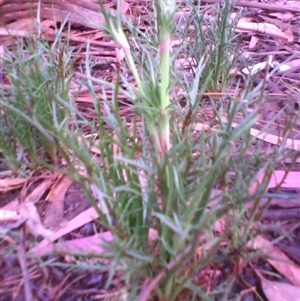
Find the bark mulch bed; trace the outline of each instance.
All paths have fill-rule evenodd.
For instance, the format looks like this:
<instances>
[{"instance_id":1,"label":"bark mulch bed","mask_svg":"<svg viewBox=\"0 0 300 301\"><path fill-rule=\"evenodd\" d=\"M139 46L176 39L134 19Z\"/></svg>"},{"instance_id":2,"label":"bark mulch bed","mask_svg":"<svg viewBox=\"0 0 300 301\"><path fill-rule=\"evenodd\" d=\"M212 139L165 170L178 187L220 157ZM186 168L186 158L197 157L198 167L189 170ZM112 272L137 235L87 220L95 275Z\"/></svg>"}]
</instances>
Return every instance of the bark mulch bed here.
<instances>
[{"instance_id":1,"label":"bark mulch bed","mask_svg":"<svg viewBox=\"0 0 300 301\"><path fill-rule=\"evenodd\" d=\"M236 5L236 9L243 8L244 21L252 28L246 32L243 22L238 26L236 42L240 44L239 52L244 53L250 67L271 60L290 66L287 70L276 72L266 81L264 97L265 104L260 112L259 118L252 130L259 130L280 111L284 108L284 113L274 120L269 130L271 137L263 142L266 149L276 143L272 139L282 133L287 120L298 118L298 122L291 132L290 138L298 141L300 137L299 109L300 103L300 8L298 1L274 0L264 1L239 1ZM25 220L20 217L12 222L1 222L0 301L21 300L61 301L98 300L122 300L122 284L116 276L107 289L105 285L109 271L76 269L73 257L54 254L46 255L42 260L34 258L26 258L25 254L35 241L43 241L40 237L35 238L26 231L24 225ZM75 220L76 225L64 234L65 241L89 237L103 231L97 222L83 214L92 210L87 198L78 185L53 174L35 176L27 181L19 181L1 162L0 169L1 181L0 208L18 212L19 204L29 196L36 199L36 208L43 224L54 231L58 231ZM113 81L116 79L117 46L94 26L100 22L98 0L81 1L65 1L45 0L41 2L40 21L43 39L54 42L55 30L67 17L71 25L70 45L75 49L82 49L77 53L74 79L80 78L80 68L84 63L87 38L90 42L90 56L93 62L92 72L100 78ZM284 253L291 261L294 269L299 269L300 258L300 164L299 158L294 162L283 161L278 168L279 172L290 166L292 173L279 192L286 195L285 199L273 199L261 220L261 227L266 229L266 239L272 240L288 232L286 238L276 242L275 249ZM239 274L232 288L232 292L240 293L240 301L270 300L266 294L267 284L272 291L272 284L262 280L256 271L281 274L280 283L288 283L299 289L299 299L290 300L300 300L300 279L292 281L286 273L288 265L280 268L265 260L260 259L240 267L235 265L229 260L224 260L223 264L198 273L195 277L195 283L204 286L214 286L235 274ZM25 37L36 33L32 23L32 16L35 20L39 1L15 1L1 0L0 5L1 18L0 25L1 46L13 47L14 37ZM145 8L150 6L149 1L128 0L124 5L124 14L135 23L137 16L146 23L147 13ZM81 90L77 99L77 105L86 117L94 119L93 108L88 91ZM60 181L65 181L61 193L60 201L52 207L45 200L52 186L59 185ZM10 86L0 65L0 81L3 86ZM130 113L126 107L126 99L121 99L123 116ZM244 67L240 61L237 67L237 76L244 76L242 71ZM258 84L264 76L264 70L257 73L255 80ZM116 8L116 2L105 3L107 8ZM201 1L201 5L217 3L213 0ZM289 151L297 157L297 148L289 147ZM185 12L186 6L181 2L179 13ZM258 24L264 24L265 32L257 30ZM33 295L32 299L25 299L25 293ZM279 293L284 292L284 288L277 288ZM102 265L96 259L94 265ZM275 280L270 276L266 276L268 280ZM37 188L42 186L41 191L37 193ZM31 293L25 290L31 287ZM268 32L269 27L275 31ZM7 36L8 29L11 36ZM88 19L82 16L87 15Z\"/></svg>"}]
</instances>

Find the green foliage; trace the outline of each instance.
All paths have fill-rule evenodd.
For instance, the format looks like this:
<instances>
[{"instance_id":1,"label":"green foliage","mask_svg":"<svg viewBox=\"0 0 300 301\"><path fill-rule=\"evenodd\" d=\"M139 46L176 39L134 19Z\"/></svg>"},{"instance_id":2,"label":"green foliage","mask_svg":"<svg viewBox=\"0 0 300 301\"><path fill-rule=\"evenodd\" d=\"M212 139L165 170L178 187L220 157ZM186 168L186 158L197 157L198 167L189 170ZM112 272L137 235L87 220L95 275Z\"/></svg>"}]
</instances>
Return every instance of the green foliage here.
<instances>
[{"instance_id":1,"label":"green foliage","mask_svg":"<svg viewBox=\"0 0 300 301\"><path fill-rule=\"evenodd\" d=\"M4 66L12 85L12 90L1 94L1 152L14 171L24 162L33 167L41 165L48 168L57 169L56 162L63 159L68 169L68 174L83 187L92 204L99 214L99 222L114 234L114 242L107 244L103 258L110 260L111 267L107 287L116 274L128 288L128 300L136 300L138 295L145 293L143 281L151 278L154 285L147 294L162 300L221 300L224 292L232 283L231 279L221 287L217 286L209 293L194 284L193 277L199 270L208 268L213 264L237 260L237 249L248 257L246 242L253 236L251 229L255 221L255 211L245 214L245 202L253 201L257 204L266 191L267 180L283 152L283 145L263 155L258 141L255 145L249 131L256 119L257 113L262 102L260 98L263 83L254 89L239 90L238 83L234 95L225 93L230 89L229 72L237 57L233 39L233 25L227 20L231 9L227 2L217 7L215 18L206 18L204 12L189 4L192 12L188 18L174 23L175 1L156 0L149 18L154 27L144 32L122 18L120 11L115 16L104 11L105 26L99 27L112 37L125 53L124 69L118 69L116 84L95 77L91 71L88 42L86 48L85 69L87 74L79 83L90 91L95 111L94 121L87 120L74 104L74 99L70 98L70 85L72 74L71 50L58 40L51 47L38 40L28 40L26 44L19 44L19 48L6 53L7 58ZM194 58L193 75L188 79L176 64L178 57ZM194 26L195 32L193 43L185 39L177 50L172 51L170 43L173 36L187 37L190 24ZM223 91L224 95L217 98L207 97L206 102L214 116L205 116L203 91ZM260 171L265 173L265 179L251 194L248 189L256 180ZM199 123L199 115L211 126L211 130L194 130ZM126 110L131 116L126 116L118 99L119 95L125 96L132 103L127 103ZM182 89L186 104L183 106L173 88L176 84ZM213 228L222 217L226 221L224 231L220 233ZM233 128L233 121L237 115L242 117L239 125ZM182 22L186 25L179 35L176 29ZM244 99L257 108L250 112ZM133 37L139 50L138 54L130 42ZM94 90L95 85L102 85L102 94ZM154 229L158 239L148 240ZM96 156L90 151L95 147L101 155ZM113 91L112 99L107 96L107 88ZM134 83L128 81L127 74L132 74ZM83 128L88 129L91 135L84 135ZM201 256L196 255L201 246ZM79 174L78 167L84 171ZM23 49L27 49L26 58ZM227 248L221 247L226 242Z\"/></svg>"},{"instance_id":2,"label":"green foliage","mask_svg":"<svg viewBox=\"0 0 300 301\"><path fill-rule=\"evenodd\" d=\"M0 148L7 162L14 171L24 164L37 168L40 162L46 160L56 165L58 153L57 144L55 133L65 136L68 125L69 117L65 104L68 100L72 73L70 69L72 68L72 63L70 59L71 54L64 44L58 40L52 47L34 38L28 38L26 41L19 39L17 43L16 48L10 51L6 50L4 63L3 67L9 79L12 88L8 90L1 90L1 103L2 113L0 116L1 130L0 139Z\"/></svg>"},{"instance_id":3,"label":"green foliage","mask_svg":"<svg viewBox=\"0 0 300 301\"><path fill-rule=\"evenodd\" d=\"M204 57L206 61L205 67L201 74L201 77L198 88L201 90L203 84L207 81L206 86L207 91L218 92L216 91L225 92L230 82L230 73L239 56L238 45L234 38L236 37L234 31L236 24L236 17L233 19L230 14L232 13L233 8L229 1L225 1L213 7L214 14L207 15L205 11L212 10L211 6L207 6L207 8L203 10L193 7L190 14L187 19L187 23L186 28L191 27L195 28L193 35L194 38L193 43L188 43L186 47L185 52L187 57L192 57L197 65ZM182 35L186 34L185 30Z\"/></svg>"}]
</instances>

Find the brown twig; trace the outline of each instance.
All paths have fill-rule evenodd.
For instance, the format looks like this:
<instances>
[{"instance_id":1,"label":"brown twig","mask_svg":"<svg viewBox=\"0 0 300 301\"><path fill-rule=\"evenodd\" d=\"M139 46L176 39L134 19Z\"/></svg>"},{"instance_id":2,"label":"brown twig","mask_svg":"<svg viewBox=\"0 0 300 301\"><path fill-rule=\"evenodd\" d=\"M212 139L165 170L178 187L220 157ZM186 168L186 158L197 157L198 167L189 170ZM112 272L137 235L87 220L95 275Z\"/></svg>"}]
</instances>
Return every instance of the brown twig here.
<instances>
[{"instance_id":1,"label":"brown twig","mask_svg":"<svg viewBox=\"0 0 300 301\"><path fill-rule=\"evenodd\" d=\"M232 1L232 4L235 6L245 7L263 9L267 10L276 11L287 12L300 13L300 7L293 6L284 4L275 4L263 3L251 1L242 1L236 0L238 1ZM218 3L222 1L218 0L204 0L201 2L206 3Z\"/></svg>"},{"instance_id":2,"label":"brown twig","mask_svg":"<svg viewBox=\"0 0 300 301\"><path fill-rule=\"evenodd\" d=\"M29 273L27 267L26 259L25 254L25 233L24 226L23 226L20 231L20 241L18 249L18 258L22 273L24 284L25 300L28 301L34 301L29 277Z\"/></svg>"}]
</instances>

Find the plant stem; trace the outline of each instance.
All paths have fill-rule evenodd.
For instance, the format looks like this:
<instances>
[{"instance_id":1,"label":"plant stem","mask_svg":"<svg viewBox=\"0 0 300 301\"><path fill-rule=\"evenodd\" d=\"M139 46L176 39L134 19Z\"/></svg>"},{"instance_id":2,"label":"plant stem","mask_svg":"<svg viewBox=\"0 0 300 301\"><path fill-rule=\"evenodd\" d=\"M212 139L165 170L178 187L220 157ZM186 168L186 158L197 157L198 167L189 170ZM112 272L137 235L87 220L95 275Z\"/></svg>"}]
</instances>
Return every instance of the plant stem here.
<instances>
[{"instance_id":1,"label":"plant stem","mask_svg":"<svg viewBox=\"0 0 300 301\"><path fill-rule=\"evenodd\" d=\"M161 119L161 147L163 152L170 149L170 143L169 139L170 135L169 122L169 118L168 107L170 102L169 98L169 94L170 60L170 31L173 11L175 6L173 1L167 0L156 0L157 14L158 25L159 39L159 50L160 64L161 82L160 91Z\"/></svg>"}]
</instances>

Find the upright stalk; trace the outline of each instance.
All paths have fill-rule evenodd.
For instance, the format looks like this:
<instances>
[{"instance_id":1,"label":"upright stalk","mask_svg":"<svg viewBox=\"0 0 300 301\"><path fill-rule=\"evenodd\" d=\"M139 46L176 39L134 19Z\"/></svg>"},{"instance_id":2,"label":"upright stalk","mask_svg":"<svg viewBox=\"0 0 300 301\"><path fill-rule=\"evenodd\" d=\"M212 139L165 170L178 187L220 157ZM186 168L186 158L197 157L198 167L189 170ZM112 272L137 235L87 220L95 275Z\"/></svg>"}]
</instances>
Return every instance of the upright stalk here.
<instances>
[{"instance_id":1,"label":"upright stalk","mask_svg":"<svg viewBox=\"0 0 300 301\"><path fill-rule=\"evenodd\" d=\"M163 152L169 150L170 146L169 137L169 113L168 115L169 97L168 89L169 87L169 62L170 40L170 35L168 31L163 28L159 36L159 51L160 59L161 81L160 93L161 107L161 115L162 113L161 120L161 146Z\"/></svg>"},{"instance_id":2,"label":"upright stalk","mask_svg":"<svg viewBox=\"0 0 300 301\"><path fill-rule=\"evenodd\" d=\"M161 187L161 196L166 216L170 218L172 217L174 206L174 197L172 193L173 186L172 176L170 176L170 166L168 162L164 162L164 157L170 149L170 145L169 106L170 102L169 95L170 73L170 47L171 35L172 21L176 6L176 2L173 0L156 0L155 4L156 6L156 17L158 37L158 51L160 63L160 117L159 121L160 141L161 162L167 163L163 169L160 179ZM170 228L164 223L161 230L162 241L161 239L160 256L166 262L169 260L167 252L167 247L163 244L172 245L172 237Z\"/></svg>"},{"instance_id":3,"label":"upright stalk","mask_svg":"<svg viewBox=\"0 0 300 301\"><path fill-rule=\"evenodd\" d=\"M168 107L170 102L169 97L169 91L170 49L170 40L172 20L175 10L176 6L176 2L173 0L156 0L156 7L158 34L159 47L160 69L161 78L160 87L160 101L161 109L160 107L161 119L160 125L161 135L160 143L162 153L170 149L170 139L169 116Z\"/></svg>"}]
</instances>

